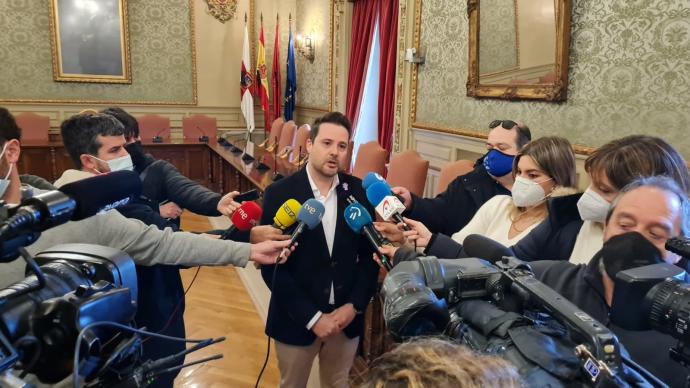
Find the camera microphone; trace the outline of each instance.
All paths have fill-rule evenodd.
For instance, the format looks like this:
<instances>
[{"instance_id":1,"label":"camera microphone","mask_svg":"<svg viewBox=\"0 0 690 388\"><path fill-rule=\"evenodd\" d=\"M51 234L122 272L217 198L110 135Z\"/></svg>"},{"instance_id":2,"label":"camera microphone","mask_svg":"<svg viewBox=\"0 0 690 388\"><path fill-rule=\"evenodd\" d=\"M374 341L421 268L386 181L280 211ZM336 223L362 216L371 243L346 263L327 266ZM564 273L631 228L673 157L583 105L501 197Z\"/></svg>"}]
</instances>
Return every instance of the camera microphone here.
<instances>
[{"instance_id":1,"label":"camera microphone","mask_svg":"<svg viewBox=\"0 0 690 388\"><path fill-rule=\"evenodd\" d=\"M119 171L92 177L62 186L58 191L51 191L22 201L12 216L0 226L0 241L26 232L39 232L70 221L78 221L129 203L133 197L138 197L141 193L141 182L138 175L131 171Z\"/></svg>"}]
</instances>

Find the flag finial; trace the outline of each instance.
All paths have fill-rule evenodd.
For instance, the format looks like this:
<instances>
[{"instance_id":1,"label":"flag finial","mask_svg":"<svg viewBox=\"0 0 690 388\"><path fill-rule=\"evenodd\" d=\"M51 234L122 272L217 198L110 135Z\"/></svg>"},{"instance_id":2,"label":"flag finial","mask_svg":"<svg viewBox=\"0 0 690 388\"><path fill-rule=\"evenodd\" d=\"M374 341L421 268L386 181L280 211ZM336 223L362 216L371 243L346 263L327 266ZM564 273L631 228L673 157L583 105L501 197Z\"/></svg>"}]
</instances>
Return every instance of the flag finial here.
<instances>
[{"instance_id":1,"label":"flag finial","mask_svg":"<svg viewBox=\"0 0 690 388\"><path fill-rule=\"evenodd\" d=\"M248 19L247 13L245 11L244 20L245 18L245 23L247 23Z\"/></svg>"},{"instance_id":2,"label":"flag finial","mask_svg":"<svg viewBox=\"0 0 690 388\"><path fill-rule=\"evenodd\" d=\"M263 22L263 14L261 11L260 18L262 24Z\"/></svg>"}]
</instances>

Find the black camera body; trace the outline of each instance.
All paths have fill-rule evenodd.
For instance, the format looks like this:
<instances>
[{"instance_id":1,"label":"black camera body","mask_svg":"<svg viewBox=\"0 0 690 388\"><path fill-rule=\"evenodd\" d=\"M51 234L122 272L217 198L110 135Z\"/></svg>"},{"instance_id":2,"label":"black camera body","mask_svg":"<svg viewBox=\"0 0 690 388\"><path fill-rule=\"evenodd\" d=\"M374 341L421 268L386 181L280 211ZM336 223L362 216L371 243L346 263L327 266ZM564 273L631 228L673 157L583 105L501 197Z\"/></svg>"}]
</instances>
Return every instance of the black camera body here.
<instances>
[{"instance_id":1,"label":"black camera body","mask_svg":"<svg viewBox=\"0 0 690 388\"><path fill-rule=\"evenodd\" d=\"M533 277L529 265L515 258L505 257L494 264L478 258L452 259L438 259L434 257L420 257L415 260L400 262L385 278L382 293L384 297L384 319L389 332L396 339L425 335L454 335L450 331L457 327L457 319L451 319L451 309L457 315L458 309L464 302L478 300L487 301L505 311L521 312L528 308L545 312L567 329L569 343L582 345L579 357L592 382L603 376L613 377L621 371L620 345L616 337L610 330L573 304Z\"/></svg>"},{"instance_id":2,"label":"black camera body","mask_svg":"<svg viewBox=\"0 0 690 388\"><path fill-rule=\"evenodd\" d=\"M107 247L85 244L62 244L40 253L35 258L45 278L45 287L25 294L21 291L35 287L39 280L35 274L0 291L0 331L5 340L0 342L11 345L5 346L0 363L0 372L10 368L17 360L25 372L35 374L42 382L55 383L67 377L72 371L75 343L80 332L91 323L104 321L128 324L133 321L136 310L137 287L135 267L132 259L121 251ZM107 360L110 353L115 351L117 344L130 340L130 336L124 335L114 327L95 327L86 333L80 352L84 355L95 356L102 360ZM97 362L88 368L84 367L83 374L89 379L103 367L103 362Z\"/></svg>"}]
</instances>

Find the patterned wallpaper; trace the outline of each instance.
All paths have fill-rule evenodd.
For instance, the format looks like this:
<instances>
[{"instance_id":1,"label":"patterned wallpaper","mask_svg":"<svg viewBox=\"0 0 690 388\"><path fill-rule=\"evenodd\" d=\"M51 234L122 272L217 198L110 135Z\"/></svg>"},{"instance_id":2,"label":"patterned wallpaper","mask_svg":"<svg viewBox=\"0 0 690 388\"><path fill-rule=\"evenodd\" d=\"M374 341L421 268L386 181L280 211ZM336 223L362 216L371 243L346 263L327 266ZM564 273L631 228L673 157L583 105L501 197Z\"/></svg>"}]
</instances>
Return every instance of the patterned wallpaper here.
<instances>
[{"instance_id":1,"label":"patterned wallpaper","mask_svg":"<svg viewBox=\"0 0 690 388\"><path fill-rule=\"evenodd\" d=\"M194 103L189 0L128 0L132 80L132 85L90 84L55 82L53 77L49 19L50 15L48 0L1 0L0 5L0 59L0 77L3 81L0 99L125 101Z\"/></svg>"},{"instance_id":2,"label":"patterned wallpaper","mask_svg":"<svg viewBox=\"0 0 690 388\"><path fill-rule=\"evenodd\" d=\"M480 2L480 36L482 37L479 52L479 59L480 75L490 73L509 70L519 66L517 51L516 17L515 10L515 0L487 0Z\"/></svg>"},{"instance_id":3,"label":"patterned wallpaper","mask_svg":"<svg viewBox=\"0 0 690 388\"><path fill-rule=\"evenodd\" d=\"M297 106L319 108L329 110L329 100L330 92L329 88L330 64L330 58L329 54L330 48L331 1L296 0L297 18L296 31L303 35L311 35L315 40L315 59L312 64L305 58L296 52L296 63L298 87L296 100Z\"/></svg>"},{"instance_id":4,"label":"patterned wallpaper","mask_svg":"<svg viewBox=\"0 0 690 388\"><path fill-rule=\"evenodd\" d=\"M452 0L423 0L420 47L427 49L426 64L419 66L416 119L419 124L487 131L486 125L494 118L508 118L524 121L536 136L553 135L566 136L575 144L595 147L615 138L637 133L660 135L678 148L686 158L690 158L690 138L687 124L690 120L690 7L688 0L573 0L568 101L562 104L539 102L514 102L486 99L474 99L466 96L468 31L466 1Z\"/></svg>"}]
</instances>

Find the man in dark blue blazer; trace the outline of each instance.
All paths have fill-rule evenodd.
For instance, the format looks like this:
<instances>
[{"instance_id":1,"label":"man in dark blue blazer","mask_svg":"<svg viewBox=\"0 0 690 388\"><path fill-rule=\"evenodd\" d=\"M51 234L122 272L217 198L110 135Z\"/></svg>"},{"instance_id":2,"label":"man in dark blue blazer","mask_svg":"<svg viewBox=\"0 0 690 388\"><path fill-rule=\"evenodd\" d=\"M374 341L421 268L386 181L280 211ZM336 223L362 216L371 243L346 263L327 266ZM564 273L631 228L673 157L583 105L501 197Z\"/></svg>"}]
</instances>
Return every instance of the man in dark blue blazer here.
<instances>
[{"instance_id":1,"label":"man in dark blue blazer","mask_svg":"<svg viewBox=\"0 0 690 388\"><path fill-rule=\"evenodd\" d=\"M275 266L263 266L261 270L264 280L272 292L265 334L275 339L282 387L306 387L313 360L319 355L321 387L348 387L348 377L363 329L363 312L375 292L378 268L372 257L373 249L365 238L356 234L347 226L343 213L348 204L347 194L352 195L374 215L373 208L369 206L360 179L339 172L344 166L352 126L346 116L334 111L316 120L307 143L309 160L305 168L269 186L265 191L262 225L271 225L273 216L285 201L292 198L302 203L311 198L315 198L324 204L325 210L321 224L314 229L305 231L301 236L297 247L286 264L279 266L273 279Z\"/></svg>"}]
</instances>

